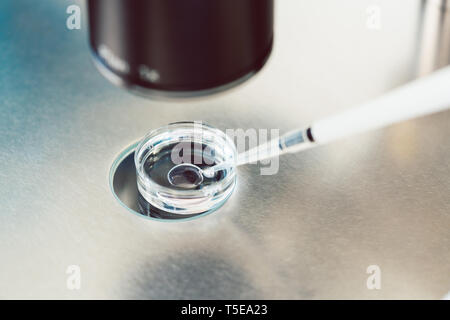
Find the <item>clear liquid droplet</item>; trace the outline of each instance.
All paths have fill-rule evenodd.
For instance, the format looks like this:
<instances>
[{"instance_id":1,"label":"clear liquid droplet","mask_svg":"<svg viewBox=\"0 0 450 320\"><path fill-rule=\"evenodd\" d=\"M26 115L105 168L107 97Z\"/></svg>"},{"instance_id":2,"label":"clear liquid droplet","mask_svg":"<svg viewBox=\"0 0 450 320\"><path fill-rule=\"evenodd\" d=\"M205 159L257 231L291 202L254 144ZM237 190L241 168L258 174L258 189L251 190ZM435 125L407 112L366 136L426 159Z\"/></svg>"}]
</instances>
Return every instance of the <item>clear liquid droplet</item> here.
<instances>
[{"instance_id":1,"label":"clear liquid droplet","mask_svg":"<svg viewBox=\"0 0 450 320\"><path fill-rule=\"evenodd\" d=\"M169 171L167 176L168 180L171 185L187 189L194 188L200 185L203 181L203 177L202 170L198 167L192 164L184 163L175 166Z\"/></svg>"}]
</instances>

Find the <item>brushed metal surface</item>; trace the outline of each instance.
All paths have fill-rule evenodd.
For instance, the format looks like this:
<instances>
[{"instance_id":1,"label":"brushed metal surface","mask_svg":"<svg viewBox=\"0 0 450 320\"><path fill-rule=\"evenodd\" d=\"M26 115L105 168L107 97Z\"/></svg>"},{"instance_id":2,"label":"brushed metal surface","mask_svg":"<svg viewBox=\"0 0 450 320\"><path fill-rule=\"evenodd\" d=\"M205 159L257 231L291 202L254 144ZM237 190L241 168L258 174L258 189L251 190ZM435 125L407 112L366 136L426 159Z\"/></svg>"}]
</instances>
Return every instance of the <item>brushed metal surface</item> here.
<instances>
[{"instance_id":1,"label":"brushed metal surface","mask_svg":"<svg viewBox=\"0 0 450 320\"><path fill-rule=\"evenodd\" d=\"M278 128L283 132L367 100L411 79L415 70L419 0L376 1L382 11L382 29L366 29L367 8L373 2L364 0L278 1L276 10L276 37L273 55L264 70L247 84L214 99L185 102L149 101L116 88L103 78L93 66L87 44L85 23L81 32L65 29L66 7L74 1L51 0L39 1L0 1L0 298L376 298L441 298L450 290L450 145L450 113L446 112L408 122L298 154L284 156L280 161L280 172L274 176L260 176L256 165L239 168L238 186L226 205L213 214L190 222L162 223L145 220L129 213L115 200L108 186L109 169L116 155L151 129L179 120L203 120L219 128ZM368 290L366 269L370 264L381 267L382 290ZM66 269L70 264L81 267L81 290L68 290Z\"/></svg>"}]
</instances>

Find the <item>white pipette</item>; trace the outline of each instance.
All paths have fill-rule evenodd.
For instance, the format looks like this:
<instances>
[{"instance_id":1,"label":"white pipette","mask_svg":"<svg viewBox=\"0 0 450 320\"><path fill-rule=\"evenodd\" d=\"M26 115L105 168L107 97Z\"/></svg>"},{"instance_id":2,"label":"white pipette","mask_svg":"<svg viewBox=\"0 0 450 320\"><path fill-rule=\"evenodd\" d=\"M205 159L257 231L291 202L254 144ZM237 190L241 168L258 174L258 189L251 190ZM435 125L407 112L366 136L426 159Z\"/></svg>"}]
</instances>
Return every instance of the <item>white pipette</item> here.
<instances>
[{"instance_id":1,"label":"white pipette","mask_svg":"<svg viewBox=\"0 0 450 320\"><path fill-rule=\"evenodd\" d=\"M347 110L342 113L317 121L305 129L294 130L283 135L279 138L249 150L239 155L236 163L224 162L203 170L203 174L207 177L213 177L215 173L232 165L240 165L277 156L281 154L298 152L315 146L324 144L359 133L387 126L395 123L445 110L450 107L450 67L446 67L426 77L418 79L391 91L374 100L357 107Z\"/></svg>"},{"instance_id":2,"label":"white pipette","mask_svg":"<svg viewBox=\"0 0 450 320\"><path fill-rule=\"evenodd\" d=\"M205 169L201 169L197 166L183 163L172 168L168 174L169 181L174 185L177 177L179 181L189 181L189 186L195 186L203 182L203 177L212 178L217 172L233 166L237 166L266 159L286 153L294 153L327 143L359 133L387 126L399 122L448 109L450 105L450 67L446 67L426 77L416 80L398 88L372 101L334 116L320 120L305 128L294 130L283 135L279 138L268 142L238 155L238 160L234 163L226 161ZM189 177L185 177L185 172L189 173ZM197 183L192 183L194 177Z\"/></svg>"}]
</instances>

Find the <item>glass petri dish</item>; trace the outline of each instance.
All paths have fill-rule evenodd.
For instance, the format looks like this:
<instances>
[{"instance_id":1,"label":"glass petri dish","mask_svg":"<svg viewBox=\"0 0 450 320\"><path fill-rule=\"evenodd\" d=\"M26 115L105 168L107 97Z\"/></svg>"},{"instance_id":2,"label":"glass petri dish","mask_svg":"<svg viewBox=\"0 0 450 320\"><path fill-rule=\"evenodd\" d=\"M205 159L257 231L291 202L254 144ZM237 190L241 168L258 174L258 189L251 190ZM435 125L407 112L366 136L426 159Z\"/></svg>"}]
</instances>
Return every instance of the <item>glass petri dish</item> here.
<instances>
[{"instance_id":1,"label":"glass petri dish","mask_svg":"<svg viewBox=\"0 0 450 320\"><path fill-rule=\"evenodd\" d=\"M171 184L168 178L168 173L172 168L181 163L191 163L202 169L227 161L234 163L237 157L237 152L233 141L222 131L201 122L176 122L152 131L146 135L138 145L136 149L134 158L136 170L138 191L144 200L163 217L166 213L168 217L175 218L192 217L192 215L202 214L213 211L222 206L232 193L236 183L236 167L230 167L217 173L214 177L204 178L201 184L189 186L183 185L182 187Z\"/></svg>"}]
</instances>

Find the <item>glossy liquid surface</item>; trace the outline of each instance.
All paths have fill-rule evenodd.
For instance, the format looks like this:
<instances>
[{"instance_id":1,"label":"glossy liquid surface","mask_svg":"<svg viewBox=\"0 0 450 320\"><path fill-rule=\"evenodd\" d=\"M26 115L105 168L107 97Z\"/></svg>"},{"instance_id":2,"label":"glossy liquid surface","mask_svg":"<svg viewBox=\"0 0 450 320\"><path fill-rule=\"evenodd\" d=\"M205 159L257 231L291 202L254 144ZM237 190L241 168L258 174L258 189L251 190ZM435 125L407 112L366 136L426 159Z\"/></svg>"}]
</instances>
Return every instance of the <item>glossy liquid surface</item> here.
<instances>
[{"instance_id":1,"label":"glossy liquid surface","mask_svg":"<svg viewBox=\"0 0 450 320\"><path fill-rule=\"evenodd\" d=\"M144 163L144 171L152 181L162 186L170 188L183 190L190 189L196 190L223 180L228 175L226 170L218 172L211 178L204 176L202 181L199 185L198 182L199 176L190 167L186 167L184 171L177 172L175 185L171 183L168 178L168 174L171 169L180 163L172 161L172 151L178 144L170 144L151 154ZM205 169L213 166L217 164L214 157L214 152L205 152L206 145L204 144L191 143L189 150L182 150L177 154L184 159L183 163L189 163L194 164L201 169ZM185 156L182 152L190 152Z\"/></svg>"}]
</instances>

